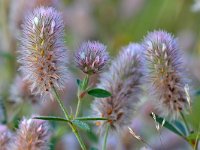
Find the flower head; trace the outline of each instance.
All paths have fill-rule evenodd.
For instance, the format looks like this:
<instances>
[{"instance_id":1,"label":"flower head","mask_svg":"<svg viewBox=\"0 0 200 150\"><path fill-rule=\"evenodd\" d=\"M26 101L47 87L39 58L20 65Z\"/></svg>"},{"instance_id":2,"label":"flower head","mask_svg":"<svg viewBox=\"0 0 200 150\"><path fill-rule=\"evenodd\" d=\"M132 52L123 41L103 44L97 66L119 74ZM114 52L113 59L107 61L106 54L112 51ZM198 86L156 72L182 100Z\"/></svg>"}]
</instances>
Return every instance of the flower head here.
<instances>
[{"instance_id":1,"label":"flower head","mask_svg":"<svg viewBox=\"0 0 200 150\"><path fill-rule=\"evenodd\" d=\"M3 150L9 150L9 147L12 135L11 133L6 126L2 125L0 125L0 149Z\"/></svg>"},{"instance_id":2,"label":"flower head","mask_svg":"<svg viewBox=\"0 0 200 150\"><path fill-rule=\"evenodd\" d=\"M98 73L103 70L108 62L109 58L108 52L106 50L106 46L98 42L94 41L90 41L83 43L80 47L78 51L76 52L75 59L76 62L78 67L85 73L88 74L94 74Z\"/></svg>"},{"instance_id":3,"label":"flower head","mask_svg":"<svg viewBox=\"0 0 200 150\"><path fill-rule=\"evenodd\" d=\"M97 122L97 125L101 125L109 123L112 128L117 130L130 124L133 115L133 111L136 104L139 100L139 95L141 91L140 85L142 81L143 71L141 53L142 47L138 44L130 44L121 51L119 55L112 63L110 67L108 72L105 72L101 74L100 82L97 86L101 88L111 92L113 96L106 98L97 98L93 103L92 107L95 114L100 117L104 117L110 120L102 122Z\"/></svg>"},{"instance_id":4,"label":"flower head","mask_svg":"<svg viewBox=\"0 0 200 150\"><path fill-rule=\"evenodd\" d=\"M182 56L178 47L176 39L170 34L164 31L155 31L148 34L144 40L143 46L146 51L146 56L148 63L149 73L148 73L150 84L151 82L152 92L153 90L156 97L156 101L155 103L161 113L165 117L176 118L183 109L184 111L188 104L186 98L186 94L184 89L186 82L184 75L184 67L182 59Z\"/></svg>"},{"instance_id":5,"label":"flower head","mask_svg":"<svg viewBox=\"0 0 200 150\"><path fill-rule=\"evenodd\" d=\"M30 150L48 150L49 148L49 140L50 136L49 127L46 121L41 120L37 120L29 119L24 118L20 123L19 128L17 131L17 133L15 141L12 146L13 146L13 150L25 150L23 149Z\"/></svg>"},{"instance_id":6,"label":"flower head","mask_svg":"<svg viewBox=\"0 0 200 150\"><path fill-rule=\"evenodd\" d=\"M18 52L20 53L19 61L21 64L20 70L21 70L26 80L28 80L31 84L31 89L35 94L39 94L43 96L43 99L47 97L52 96L49 91L54 87L60 90L63 89L67 79L68 70L66 69L67 61L66 48L64 47L63 36L64 28L63 21L59 12L54 9L50 7L39 7L41 8L36 8L33 12L28 14L24 21L23 28L23 34L21 40L21 48Z\"/></svg>"},{"instance_id":7,"label":"flower head","mask_svg":"<svg viewBox=\"0 0 200 150\"><path fill-rule=\"evenodd\" d=\"M10 91L10 95L9 102L16 104L22 103L28 101L26 102L30 102L33 103L33 104L38 102L39 97L32 94L29 88L27 87L29 87L29 83L26 81L24 81L21 75L17 75L14 81L14 82L11 86Z\"/></svg>"}]
</instances>

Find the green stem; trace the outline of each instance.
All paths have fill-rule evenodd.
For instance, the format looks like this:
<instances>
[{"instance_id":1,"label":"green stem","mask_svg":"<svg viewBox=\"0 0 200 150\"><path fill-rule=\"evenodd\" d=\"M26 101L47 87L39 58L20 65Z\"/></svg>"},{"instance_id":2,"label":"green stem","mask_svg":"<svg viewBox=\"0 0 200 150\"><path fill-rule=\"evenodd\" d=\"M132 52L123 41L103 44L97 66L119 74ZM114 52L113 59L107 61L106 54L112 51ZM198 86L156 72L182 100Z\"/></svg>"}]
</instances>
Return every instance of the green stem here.
<instances>
[{"instance_id":1,"label":"green stem","mask_svg":"<svg viewBox=\"0 0 200 150\"><path fill-rule=\"evenodd\" d=\"M53 87L53 93L56 100L59 104L60 108L61 108L66 118L66 119L70 120L69 114L68 113L64 106L64 104L63 104L61 99L55 87Z\"/></svg>"},{"instance_id":2,"label":"green stem","mask_svg":"<svg viewBox=\"0 0 200 150\"><path fill-rule=\"evenodd\" d=\"M75 118L78 117L78 116L80 112L82 99L84 95L83 96L79 94L86 94L83 92L85 92L88 86L89 80L89 75L86 75L81 86L81 89L79 86L77 95L78 99L78 102L75 115Z\"/></svg>"},{"instance_id":3,"label":"green stem","mask_svg":"<svg viewBox=\"0 0 200 150\"><path fill-rule=\"evenodd\" d=\"M56 100L59 104L59 105L61 108L66 118L66 119L70 120L70 117L67 111L64 106L64 104L63 104L61 99L55 87L51 88L53 89L53 93ZM76 137L82 149L82 150L86 150L86 148L82 140L82 139L79 134L78 131L74 125L70 122L71 123L68 123Z\"/></svg>"},{"instance_id":4,"label":"green stem","mask_svg":"<svg viewBox=\"0 0 200 150\"><path fill-rule=\"evenodd\" d=\"M190 133L190 129L185 117L183 113L181 111L180 113L182 118L188 131L188 133Z\"/></svg>"},{"instance_id":5,"label":"green stem","mask_svg":"<svg viewBox=\"0 0 200 150\"><path fill-rule=\"evenodd\" d=\"M78 132L78 131L75 126L71 123L69 123L70 126L78 141L82 149L82 150L86 150L86 147L83 141Z\"/></svg>"},{"instance_id":6,"label":"green stem","mask_svg":"<svg viewBox=\"0 0 200 150\"><path fill-rule=\"evenodd\" d=\"M79 114L81 106L81 102L80 93L78 89L78 96L77 94L78 98L78 102L75 115L75 118L77 118Z\"/></svg>"},{"instance_id":7,"label":"green stem","mask_svg":"<svg viewBox=\"0 0 200 150\"><path fill-rule=\"evenodd\" d=\"M106 150L107 140L109 131L110 125L107 125L104 137L104 141L103 145L102 149L103 148L102 150Z\"/></svg>"}]
</instances>

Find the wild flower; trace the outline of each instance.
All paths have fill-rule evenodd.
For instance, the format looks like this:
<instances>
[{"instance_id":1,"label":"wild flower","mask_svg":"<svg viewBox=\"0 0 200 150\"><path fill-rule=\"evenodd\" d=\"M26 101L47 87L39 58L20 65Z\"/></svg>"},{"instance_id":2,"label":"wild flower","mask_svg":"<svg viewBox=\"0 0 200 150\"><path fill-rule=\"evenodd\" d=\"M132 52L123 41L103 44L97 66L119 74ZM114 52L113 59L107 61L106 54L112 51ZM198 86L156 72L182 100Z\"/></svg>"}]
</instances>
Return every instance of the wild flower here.
<instances>
[{"instance_id":1,"label":"wild flower","mask_svg":"<svg viewBox=\"0 0 200 150\"><path fill-rule=\"evenodd\" d=\"M111 128L119 131L124 127L130 124L133 114L134 108L136 104L139 100L139 95L141 92L141 88L140 86L142 82L143 71L142 56L141 57L142 51L142 47L138 44L130 44L121 51L116 59L112 63L108 71L101 74L100 83L96 87L101 88L111 92L113 96L106 98L96 98L92 105L93 111L97 116L102 117L108 118L108 121L101 122L97 122L97 125L103 125L107 123L110 124Z\"/></svg>"},{"instance_id":2,"label":"wild flower","mask_svg":"<svg viewBox=\"0 0 200 150\"><path fill-rule=\"evenodd\" d=\"M164 31L155 31L150 33L145 37L143 45L146 53L146 58L148 62L148 67L149 71L147 77L148 75L149 82L151 86L151 91L153 91L152 95L155 95L156 99L155 100L155 104L158 109L161 113L162 116L171 118L172 119L178 117L181 111L185 110L188 105L186 95L184 88L187 82L184 74L185 70L183 62L183 58L178 46L177 41L172 35Z\"/></svg>"},{"instance_id":3,"label":"wild flower","mask_svg":"<svg viewBox=\"0 0 200 150\"><path fill-rule=\"evenodd\" d=\"M75 55L75 60L78 68L79 67L84 73L89 74L96 74L102 71L105 67L108 62L109 58L108 52L106 50L106 46L101 43L100 43L96 41L90 41L82 43L82 44L78 50Z\"/></svg>"},{"instance_id":4,"label":"wild flower","mask_svg":"<svg viewBox=\"0 0 200 150\"><path fill-rule=\"evenodd\" d=\"M4 125L0 125L0 150L9 150L9 148L11 140L12 135L8 128Z\"/></svg>"},{"instance_id":5,"label":"wild flower","mask_svg":"<svg viewBox=\"0 0 200 150\"><path fill-rule=\"evenodd\" d=\"M49 148L49 141L50 135L48 123L46 121L40 120L28 119L24 118L20 123L19 126L19 130L18 128L17 132L14 143L13 142L12 149L15 150L48 150Z\"/></svg>"},{"instance_id":6,"label":"wild flower","mask_svg":"<svg viewBox=\"0 0 200 150\"><path fill-rule=\"evenodd\" d=\"M34 103L38 102L39 98L38 96L33 95L28 87L29 87L29 83L26 81L24 81L21 75L17 75L12 85L11 86L10 91L10 95L9 102L16 104L19 104L25 102L30 102L34 104Z\"/></svg>"},{"instance_id":7,"label":"wild flower","mask_svg":"<svg viewBox=\"0 0 200 150\"><path fill-rule=\"evenodd\" d=\"M23 28L23 32L21 40L21 47L19 51L20 55L19 57L19 61L21 65L20 69L22 72L25 80L29 81L31 85L31 91L36 94L40 94L44 99L52 97L50 90L54 88L61 90L63 89L67 81L68 75L68 70L66 66L68 58L67 59L66 49L63 42L64 24L60 13L53 8L49 7L38 7L33 12L28 14L25 19L22 28Z\"/></svg>"}]
</instances>

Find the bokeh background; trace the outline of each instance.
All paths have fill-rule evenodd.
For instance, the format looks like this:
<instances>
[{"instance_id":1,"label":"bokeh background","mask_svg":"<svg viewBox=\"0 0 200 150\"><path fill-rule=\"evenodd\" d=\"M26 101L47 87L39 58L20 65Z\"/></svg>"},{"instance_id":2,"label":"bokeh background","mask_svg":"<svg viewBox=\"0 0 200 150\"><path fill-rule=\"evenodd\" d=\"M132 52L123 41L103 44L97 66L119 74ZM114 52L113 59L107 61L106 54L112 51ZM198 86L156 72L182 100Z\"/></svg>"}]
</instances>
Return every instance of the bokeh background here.
<instances>
[{"instance_id":1,"label":"bokeh background","mask_svg":"<svg viewBox=\"0 0 200 150\"><path fill-rule=\"evenodd\" d=\"M193 102L192 105L192 111L186 117L191 123L194 129L197 130L200 122L200 85L200 0L0 0L0 104L0 120L2 124L6 123L9 128L14 131L16 129L20 119L24 116L30 117L32 114L43 115L62 115L56 103L52 101L42 101L30 94L29 90L21 78L18 70L17 55L17 51L19 48L19 40L21 33L21 26L24 16L30 11L39 6L52 6L62 12L63 17L65 24L65 41L69 51L70 59L70 69L72 73L71 78L65 90L62 95L67 108L74 111L77 100L76 99L76 78L80 78L84 75L77 69L73 63L73 53L82 41L93 40L97 40L107 45L110 54L113 59L116 56L122 47L132 42L141 42L146 34L151 31L159 29L165 30L175 35L178 39L182 51L184 51L186 64L185 68L188 72L189 79L191 80L190 88ZM144 94L143 99L146 101L139 105L135 112L131 127L133 128L136 133L140 135L153 147L158 150L190 150L190 146L174 134L163 128L158 134L154 122L148 115L153 109L151 99ZM50 146L52 150L76 150L80 149L75 138L68 128L64 124L60 123L51 122L52 130L52 137ZM145 149L143 143L139 142L132 137L127 130L117 135L109 136L108 147L109 150L134 150ZM91 132L82 131L85 141L89 147L99 147L102 138L94 128ZM87 97L84 104L82 113L85 115L90 114L90 102L93 100ZM94 76L92 81L94 85L98 80L98 76Z\"/></svg>"}]
</instances>

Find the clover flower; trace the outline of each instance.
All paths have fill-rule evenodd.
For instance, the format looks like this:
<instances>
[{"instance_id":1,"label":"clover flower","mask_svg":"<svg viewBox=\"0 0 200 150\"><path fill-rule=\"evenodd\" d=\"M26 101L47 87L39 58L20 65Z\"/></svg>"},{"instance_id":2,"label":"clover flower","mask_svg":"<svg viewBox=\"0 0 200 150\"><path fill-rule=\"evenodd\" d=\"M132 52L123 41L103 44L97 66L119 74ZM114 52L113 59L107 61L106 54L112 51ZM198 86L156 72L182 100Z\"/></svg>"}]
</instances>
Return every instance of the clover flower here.
<instances>
[{"instance_id":1,"label":"clover flower","mask_svg":"<svg viewBox=\"0 0 200 150\"><path fill-rule=\"evenodd\" d=\"M84 73L89 74L96 74L102 71L105 67L108 62L109 58L108 52L106 50L106 46L101 43L94 41L90 41L83 43L80 47L78 51L76 52L75 56L75 60L77 65Z\"/></svg>"},{"instance_id":2,"label":"clover flower","mask_svg":"<svg viewBox=\"0 0 200 150\"><path fill-rule=\"evenodd\" d=\"M49 7L40 7L35 9L32 13L29 13L26 17L24 21L23 28L23 32L21 40L21 47L19 51L20 55L19 57L19 61L21 65L20 69L23 73L24 79L29 81L31 85L31 91L36 94L40 94L44 99L52 97L50 90L53 88L56 88L61 91L64 87L68 77L67 61L68 60L63 40L64 24L62 19L60 13L53 8Z\"/></svg>"},{"instance_id":3,"label":"clover flower","mask_svg":"<svg viewBox=\"0 0 200 150\"><path fill-rule=\"evenodd\" d=\"M136 104L139 100L139 95L141 92L141 88L140 86L142 82L143 71L142 56L141 58L142 47L138 44L130 44L122 50L116 59L112 63L108 71L101 74L100 83L96 87L101 88L111 92L113 96L106 98L96 98L92 105L95 116L108 118L108 121L98 122L97 121L97 125L104 125L107 123L109 123L113 130L118 130L130 124Z\"/></svg>"},{"instance_id":4,"label":"clover flower","mask_svg":"<svg viewBox=\"0 0 200 150\"><path fill-rule=\"evenodd\" d=\"M11 140L12 135L8 128L4 125L0 125L0 149L3 150L9 150L9 148Z\"/></svg>"},{"instance_id":5,"label":"clover flower","mask_svg":"<svg viewBox=\"0 0 200 150\"><path fill-rule=\"evenodd\" d=\"M39 97L32 94L29 88L27 87L29 87L29 83L26 81L24 81L21 75L17 75L12 85L11 84L10 93L9 102L16 104L19 104L25 102L31 102L33 104L37 103L39 99Z\"/></svg>"},{"instance_id":6,"label":"clover flower","mask_svg":"<svg viewBox=\"0 0 200 150\"><path fill-rule=\"evenodd\" d=\"M158 109L161 113L162 116L167 117L173 119L179 116L180 112L186 109L188 105L186 98L186 94L184 88L187 83L184 72L185 72L185 67L183 63L183 58L178 46L176 39L170 34L164 31L155 31L150 33L145 37L144 41L143 46L146 52L146 58L148 62L149 73L148 74L148 78L151 85L151 89L156 97L156 101L155 104Z\"/></svg>"},{"instance_id":7,"label":"clover flower","mask_svg":"<svg viewBox=\"0 0 200 150\"><path fill-rule=\"evenodd\" d=\"M49 148L49 140L50 136L49 127L46 121L41 120L37 120L29 119L24 118L20 123L19 125L19 129L17 130L17 134L15 138L15 140L12 146L12 149L15 150L48 150Z\"/></svg>"}]
</instances>

